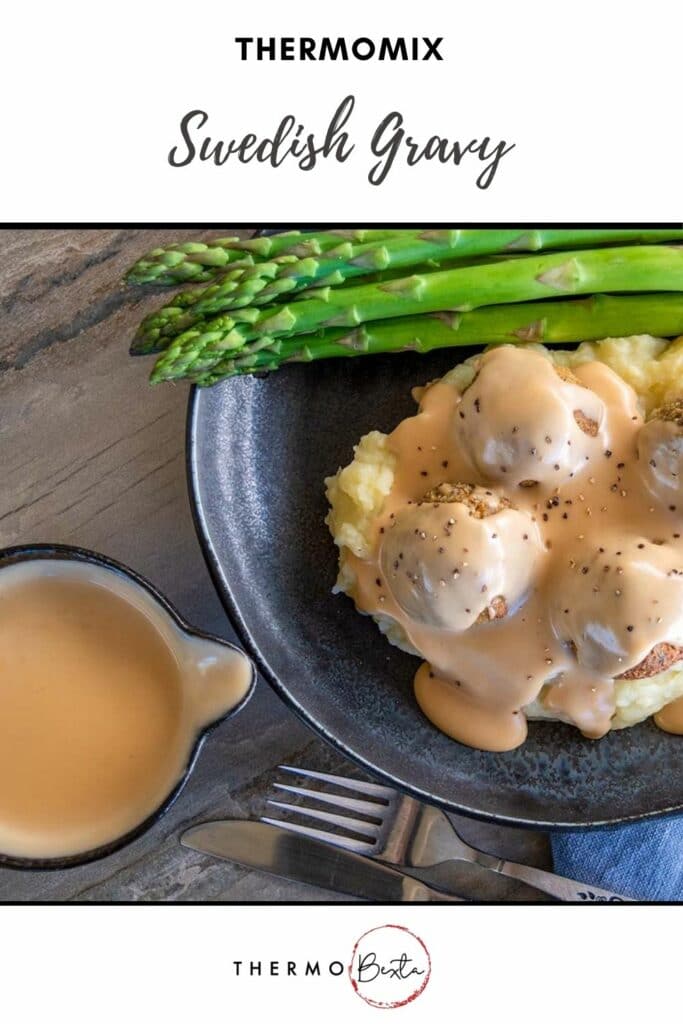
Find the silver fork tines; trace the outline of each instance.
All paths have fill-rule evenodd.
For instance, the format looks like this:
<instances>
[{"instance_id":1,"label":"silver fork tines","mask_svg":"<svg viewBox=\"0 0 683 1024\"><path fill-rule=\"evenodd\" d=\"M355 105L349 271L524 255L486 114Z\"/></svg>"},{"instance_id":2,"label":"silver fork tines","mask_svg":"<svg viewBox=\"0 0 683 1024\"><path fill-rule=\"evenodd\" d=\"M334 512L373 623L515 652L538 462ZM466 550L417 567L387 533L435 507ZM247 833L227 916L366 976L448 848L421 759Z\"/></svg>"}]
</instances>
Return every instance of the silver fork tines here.
<instances>
[{"instance_id":1,"label":"silver fork tines","mask_svg":"<svg viewBox=\"0 0 683 1024\"><path fill-rule=\"evenodd\" d=\"M308 826L285 820L262 816L261 821L279 826L290 831L331 842L340 847L357 853L371 854L383 846L383 841L394 817L394 806L399 796L395 790L376 784L316 771L281 765L280 769L289 773L337 786L374 799L363 799L332 794L324 790L274 783L275 788L308 800L313 800L330 805L345 813L337 814L304 804L286 802L269 798L268 804L287 813L293 813L333 825L366 838L362 839ZM356 818L357 814L367 815L371 821Z\"/></svg>"},{"instance_id":2,"label":"silver fork tines","mask_svg":"<svg viewBox=\"0 0 683 1024\"><path fill-rule=\"evenodd\" d=\"M314 790L302 787L295 787L275 782L275 788L284 791L304 797L314 799L356 813L364 814L380 820L386 806L375 802L339 796L319 790Z\"/></svg>"},{"instance_id":3,"label":"silver fork tines","mask_svg":"<svg viewBox=\"0 0 683 1024\"><path fill-rule=\"evenodd\" d=\"M369 855L374 852L375 844L351 838L346 836L334 835L326 831L266 816L261 816L260 820L265 823L278 826L284 830L308 836L312 838L319 839L352 852Z\"/></svg>"},{"instance_id":4,"label":"silver fork tines","mask_svg":"<svg viewBox=\"0 0 683 1024\"><path fill-rule=\"evenodd\" d=\"M389 787L332 774L285 765L278 765L279 770L326 782L370 796L375 796L388 802L395 800L398 795L397 791Z\"/></svg>"},{"instance_id":5,"label":"silver fork tines","mask_svg":"<svg viewBox=\"0 0 683 1024\"><path fill-rule=\"evenodd\" d=\"M327 812L320 809L303 806L295 805L275 800L269 798L268 804L285 811L293 811L312 818L342 827L374 839L378 827L373 823Z\"/></svg>"}]
</instances>

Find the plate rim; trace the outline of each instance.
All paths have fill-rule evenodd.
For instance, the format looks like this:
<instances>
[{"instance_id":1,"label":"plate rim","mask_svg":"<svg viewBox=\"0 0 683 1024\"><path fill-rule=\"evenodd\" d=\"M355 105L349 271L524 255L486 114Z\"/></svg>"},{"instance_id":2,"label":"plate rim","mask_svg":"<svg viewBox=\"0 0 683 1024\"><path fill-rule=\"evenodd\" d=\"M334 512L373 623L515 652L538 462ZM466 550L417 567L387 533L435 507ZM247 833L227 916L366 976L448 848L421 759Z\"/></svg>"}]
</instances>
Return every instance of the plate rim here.
<instances>
[{"instance_id":1,"label":"plate rim","mask_svg":"<svg viewBox=\"0 0 683 1024\"><path fill-rule=\"evenodd\" d=\"M193 523L205 563L225 612L240 642L257 667L258 671L279 697L304 723L333 747L354 762L389 785L423 802L436 806L445 811L490 824L552 832L577 832L604 829L662 818L683 813L683 802L665 808L617 817L597 820L567 822L494 814L436 797L378 767L361 754L349 749L346 744L331 733L291 695L286 686L268 664L244 619L212 543L200 495L197 474L198 453L197 426L202 389L194 385L190 389L187 408L185 438L185 462L188 496Z\"/></svg>"}]
</instances>

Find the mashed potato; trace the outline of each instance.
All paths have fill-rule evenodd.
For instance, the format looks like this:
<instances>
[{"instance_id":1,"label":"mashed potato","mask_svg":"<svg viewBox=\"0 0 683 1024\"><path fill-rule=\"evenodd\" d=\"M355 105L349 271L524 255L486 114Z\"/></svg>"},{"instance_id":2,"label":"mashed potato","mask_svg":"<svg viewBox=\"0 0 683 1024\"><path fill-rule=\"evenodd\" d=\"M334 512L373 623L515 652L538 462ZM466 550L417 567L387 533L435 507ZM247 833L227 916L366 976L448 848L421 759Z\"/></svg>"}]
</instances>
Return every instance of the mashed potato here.
<instances>
[{"instance_id":1,"label":"mashed potato","mask_svg":"<svg viewBox=\"0 0 683 1024\"><path fill-rule=\"evenodd\" d=\"M394 482L395 458L389 449L387 436L375 430L362 438L354 450L354 460L325 481L330 510L326 520L339 551L339 572L335 592L348 592L354 584L353 572L347 558L348 551L361 558L368 557L372 547L372 527ZM575 350L552 350L536 344L524 346L540 352L556 365L571 368L593 361L605 363L635 389L645 415L680 396L683 382L683 336L672 343L648 335L583 343ZM617 680L616 685L616 711L611 728L626 728L644 720L678 697L683 695L683 663L649 678ZM388 616L375 615L375 621L391 643L419 657L399 623ZM476 373L477 356L455 366L444 378L462 391L470 385ZM543 694L524 710L529 718L557 718L542 705Z\"/></svg>"}]
</instances>

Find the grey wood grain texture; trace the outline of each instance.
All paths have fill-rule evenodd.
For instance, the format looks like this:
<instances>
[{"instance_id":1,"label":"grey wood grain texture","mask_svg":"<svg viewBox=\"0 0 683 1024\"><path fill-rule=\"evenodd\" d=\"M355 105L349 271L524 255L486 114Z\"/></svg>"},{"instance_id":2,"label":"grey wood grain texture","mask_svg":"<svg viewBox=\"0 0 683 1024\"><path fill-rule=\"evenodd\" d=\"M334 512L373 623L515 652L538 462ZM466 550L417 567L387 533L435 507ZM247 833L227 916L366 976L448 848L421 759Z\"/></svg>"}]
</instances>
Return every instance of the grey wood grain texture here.
<instances>
[{"instance_id":1,"label":"grey wood grain texture","mask_svg":"<svg viewBox=\"0 0 683 1024\"><path fill-rule=\"evenodd\" d=\"M158 585L192 623L231 639L233 634L209 578L193 529L187 498L184 461L184 433L187 393L185 386L149 388L146 381L147 361L130 359L126 352L135 325L159 297L120 288L121 275L135 258L157 244L198 235L194 230L0 230L0 546L31 542L66 542L96 549L136 568ZM260 679L254 699L241 715L220 727L207 742L189 784L171 811L146 835L118 853L96 863L67 871L33 872L0 869L0 901L205 901L321 901L341 898L315 888L283 881L200 855L179 846L178 835L189 824L213 817L256 816L261 813L282 761L335 772L358 771L305 727ZM463 837L496 854L548 867L547 837L458 819Z\"/></svg>"}]
</instances>

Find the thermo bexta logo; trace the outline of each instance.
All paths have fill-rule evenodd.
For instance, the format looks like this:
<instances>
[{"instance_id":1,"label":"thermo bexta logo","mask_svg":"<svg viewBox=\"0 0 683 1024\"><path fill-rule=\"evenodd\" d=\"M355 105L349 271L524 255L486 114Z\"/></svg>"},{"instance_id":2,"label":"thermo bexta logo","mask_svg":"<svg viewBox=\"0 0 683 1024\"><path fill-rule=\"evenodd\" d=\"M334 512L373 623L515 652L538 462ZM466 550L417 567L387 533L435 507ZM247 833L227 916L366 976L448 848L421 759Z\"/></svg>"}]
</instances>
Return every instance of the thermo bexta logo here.
<instances>
[{"instance_id":1,"label":"thermo bexta logo","mask_svg":"<svg viewBox=\"0 0 683 1024\"><path fill-rule=\"evenodd\" d=\"M397 1008L411 1002L423 992L429 980L431 972L431 960L426 946L421 939L406 928L398 925L383 925L370 930L362 935L355 945L349 969L350 980L356 993L369 1005L379 1008Z\"/></svg>"}]
</instances>

